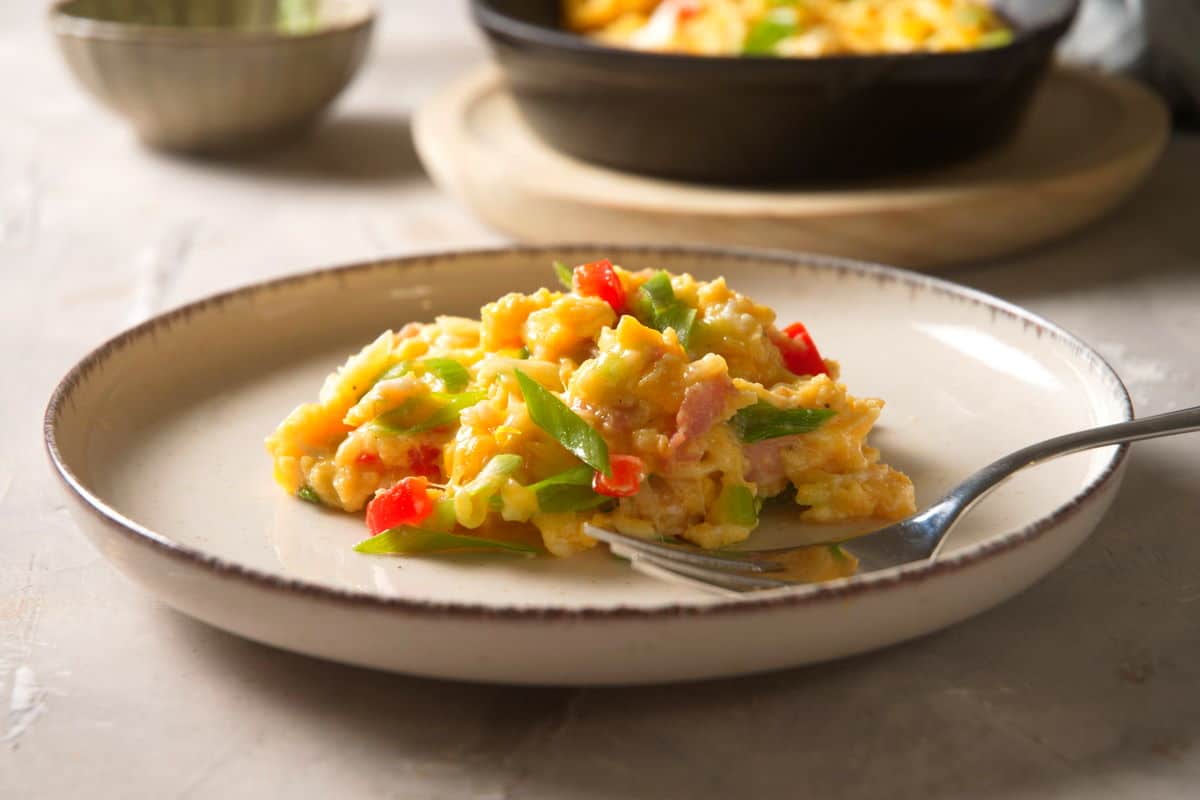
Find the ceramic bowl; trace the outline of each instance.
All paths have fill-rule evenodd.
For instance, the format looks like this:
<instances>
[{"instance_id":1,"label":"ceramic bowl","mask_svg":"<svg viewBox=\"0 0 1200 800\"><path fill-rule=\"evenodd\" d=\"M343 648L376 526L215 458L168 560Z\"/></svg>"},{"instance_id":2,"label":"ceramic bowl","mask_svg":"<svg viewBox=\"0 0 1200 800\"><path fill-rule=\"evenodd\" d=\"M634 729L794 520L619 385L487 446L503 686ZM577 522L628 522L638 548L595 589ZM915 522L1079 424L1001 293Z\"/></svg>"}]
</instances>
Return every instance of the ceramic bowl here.
<instances>
[{"instance_id":1,"label":"ceramic bowl","mask_svg":"<svg viewBox=\"0 0 1200 800\"><path fill-rule=\"evenodd\" d=\"M364 57L375 14L372 0L168 0L152 3L133 3L116 0L64 0L51 7L50 23L70 70L104 105L128 119L146 144L169 150L196 152L232 150L261 144L301 130L314 121L347 85Z\"/></svg>"},{"instance_id":2,"label":"ceramic bowl","mask_svg":"<svg viewBox=\"0 0 1200 800\"><path fill-rule=\"evenodd\" d=\"M706 57L641 52L600 45L559 28L559 0L472 0L475 19L487 36L521 110L535 131L557 150L585 160L623 170L678 179L728 183L773 183L865 177L925 168L970 156L1002 142L1015 130L1051 60L1053 49L1074 18L1078 0L1000 0L994 4L1016 30L1011 45L969 52L800 58Z\"/></svg>"}]
</instances>

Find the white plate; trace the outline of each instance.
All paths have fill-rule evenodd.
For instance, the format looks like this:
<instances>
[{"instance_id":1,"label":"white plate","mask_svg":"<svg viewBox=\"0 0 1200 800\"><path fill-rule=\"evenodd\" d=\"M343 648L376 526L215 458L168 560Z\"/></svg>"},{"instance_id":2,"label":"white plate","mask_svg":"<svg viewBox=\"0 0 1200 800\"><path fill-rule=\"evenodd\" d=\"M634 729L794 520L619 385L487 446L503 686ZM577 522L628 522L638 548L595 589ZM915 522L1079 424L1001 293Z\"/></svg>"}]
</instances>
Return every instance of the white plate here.
<instances>
[{"instance_id":1,"label":"white plate","mask_svg":"<svg viewBox=\"0 0 1200 800\"><path fill-rule=\"evenodd\" d=\"M579 685L668 681L737 674L823 660L888 645L960 621L1022 590L1066 558L1098 523L1119 483L1125 448L1113 447L1067 457L1020 475L983 502L959 527L940 562L732 600L645 578L600 550L567 560L483 556L400 559L359 555L350 548L364 533L359 517L319 510L285 495L273 482L262 439L293 406L314 397L324 375L381 330L442 313L473 315L491 298L552 283L551 259L576 263L605 255L629 267L660 267L708 278L724 273L736 288L774 305L783 321L803 319L827 356L838 359L852 393L884 397L888 403L872 442L915 480L919 505L927 504L969 472L1008 451L1058 433L1131 418L1129 399L1119 379L1095 352L1053 325L994 298L916 274L824 258L731 251L571 246L415 257L322 271L230 292L160 316L104 344L69 372L52 397L46 416L46 445L90 539L120 570L180 611L254 640L339 661L438 677L500 682ZM777 523L755 535L776 543L804 533Z\"/></svg>"}]
</instances>

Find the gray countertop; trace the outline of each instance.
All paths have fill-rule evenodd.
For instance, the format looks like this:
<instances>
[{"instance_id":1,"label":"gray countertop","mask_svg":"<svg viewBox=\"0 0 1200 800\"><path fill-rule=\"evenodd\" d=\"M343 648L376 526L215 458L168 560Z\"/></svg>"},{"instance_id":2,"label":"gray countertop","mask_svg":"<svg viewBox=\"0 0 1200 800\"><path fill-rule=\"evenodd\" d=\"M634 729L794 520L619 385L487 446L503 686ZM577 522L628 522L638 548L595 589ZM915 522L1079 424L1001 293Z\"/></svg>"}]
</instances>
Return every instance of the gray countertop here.
<instances>
[{"instance_id":1,"label":"gray countertop","mask_svg":"<svg viewBox=\"0 0 1200 800\"><path fill-rule=\"evenodd\" d=\"M0 353L4 375L0 424L0 716L0 798L329 797L617 798L846 797L1191 798L1200 787L1200 439L1184 437L1135 445L1124 488L1096 533L1065 566L1013 601L953 629L890 650L831 664L749 678L658 688L583 690L494 688L406 678L315 661L242 641L171 612L127 582L86 543L66 513L42 451L39 416L61 373L100 340L158 310L228 287L317 265L502 241L429 185L408 142L408 115L439 85L484 57L459 4L405 3L388 2L371 59L329 123L305 142L237 166L181 160L147 152L70 82L34 4L4 4L0 18ZM956 270L948 276L1043 313L1095 345L1126 379L1141 413L1200 403L1200 139L1176 135L1147 184L1106 221L1072 239L1017 259Z\"/></svg>"}]
</instances>

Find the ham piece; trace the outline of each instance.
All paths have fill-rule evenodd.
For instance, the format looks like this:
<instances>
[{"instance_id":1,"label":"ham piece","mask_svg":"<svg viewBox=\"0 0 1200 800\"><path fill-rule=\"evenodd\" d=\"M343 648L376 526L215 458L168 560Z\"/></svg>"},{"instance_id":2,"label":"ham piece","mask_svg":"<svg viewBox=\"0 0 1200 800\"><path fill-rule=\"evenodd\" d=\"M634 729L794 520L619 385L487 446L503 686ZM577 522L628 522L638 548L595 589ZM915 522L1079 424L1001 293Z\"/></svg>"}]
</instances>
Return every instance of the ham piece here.
<instances>
[{"instance_id":1,"label":"ham piece","mask_svg":"<svg viewBox=\"0 0 1200 800\"><path fill-rule=\"evenodd\" d=\"M745 478L758 486L759 492L768 495L776 493L784 488L787 481L781 456L781 452L796 441L796 436L785 436L746 445L744 449L746 460L746 471Z\"/></svg>"},{"instance_id":2,"label":"ham piece","mask_svg":"<svg viewBox=\"0 0 1200 800\"><path fill-rule=\"evenodd\" d=\"M669 441L670 450L678 457L686 459L697 458L700 454L689 451L687 445L703 436L726 416L729 402L738 393L728 375L723 374L696 382L687 387L679 410L676 417L676 431Z\"/></svg>"}]
</instances>

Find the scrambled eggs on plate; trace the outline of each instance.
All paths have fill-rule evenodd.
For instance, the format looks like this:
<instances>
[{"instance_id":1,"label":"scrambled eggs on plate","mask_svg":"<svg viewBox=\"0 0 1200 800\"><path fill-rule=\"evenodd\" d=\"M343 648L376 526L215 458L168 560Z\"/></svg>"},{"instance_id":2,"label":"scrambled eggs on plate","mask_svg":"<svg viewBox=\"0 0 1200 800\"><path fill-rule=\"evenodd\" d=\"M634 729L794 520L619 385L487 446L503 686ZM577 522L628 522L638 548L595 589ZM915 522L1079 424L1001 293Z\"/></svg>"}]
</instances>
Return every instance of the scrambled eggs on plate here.
<instances>
[{"instance_id":1,"label":"scrambled eggs on plate","mask_svg":"<svg viewBox=\"0 0 1200 800\"><path fill-rule=\"evenodd\" d=\"M563 11L567 28L611 45L644 50L702 55L736 55L809 57L856 54L959 51L1006 45L1012 40L1012 31L984 0L564 0Z\"/></svg>"},{"instance_id":2,"label":"scrambled eggs on plate","mask_svg":"<svg viewBox=\"0 0 1200 800\"><path fill-rule=\"evenodd\" d=\"M802 323L776 327L774 311L733 290L722 278L706 282L657 270L629 271L603 260L570 268L557 264L562 289L509 294L483 307L479 319L443 317L385 332L327 378L316 402L298 406L267 440L277 480L290 494L335 509L365 513L371 536L358 547L365 552L411 553L466 549L544 550L563 557L595 546L582 527L587 522L641 537L677 537L709 549L733 545L751 536L765 500L792 503L799 521L822 523L868 518L895 520L914 512L914 486L864 442L884 403L848 395L836 362L823 358Z\"/></svg>"}]
</instances>

